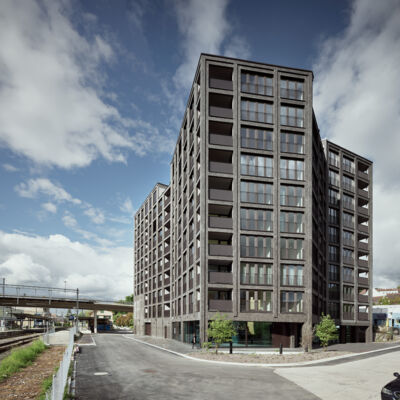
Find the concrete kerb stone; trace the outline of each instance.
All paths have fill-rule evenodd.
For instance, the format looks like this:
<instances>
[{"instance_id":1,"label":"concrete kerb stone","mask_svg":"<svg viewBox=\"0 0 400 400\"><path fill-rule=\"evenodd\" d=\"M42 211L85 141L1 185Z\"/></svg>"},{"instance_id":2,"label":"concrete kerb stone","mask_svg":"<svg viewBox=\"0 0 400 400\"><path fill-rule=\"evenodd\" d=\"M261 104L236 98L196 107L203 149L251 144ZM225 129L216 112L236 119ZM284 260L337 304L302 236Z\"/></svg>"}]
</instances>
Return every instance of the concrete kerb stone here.
<instances>
[{"instance_id":1,"label":"concrete kerb stone","mask_svg":"<svg viewBox=\"0 0 400 400\"><path fill-rule=\"evenodd\" d=\"M185 354L177 352L152 344L146 342L132 337L124 336L127 338L141 343L173 354L185 358L197 361L217 364L234 365L238 366L270 368L285 367L308 366L319 364L336 360L356 357L362 355L386 351L391 349L400 348L400 345L390 347L381 349L378 349L360 353L353 353L345 355L334 357L326 358L318 360L310 361L299 362L289 363L277 363L273 364L259 363L246 363L223 361L207 360L195 357L189 356Z\"/></svg>"}]
</instances>

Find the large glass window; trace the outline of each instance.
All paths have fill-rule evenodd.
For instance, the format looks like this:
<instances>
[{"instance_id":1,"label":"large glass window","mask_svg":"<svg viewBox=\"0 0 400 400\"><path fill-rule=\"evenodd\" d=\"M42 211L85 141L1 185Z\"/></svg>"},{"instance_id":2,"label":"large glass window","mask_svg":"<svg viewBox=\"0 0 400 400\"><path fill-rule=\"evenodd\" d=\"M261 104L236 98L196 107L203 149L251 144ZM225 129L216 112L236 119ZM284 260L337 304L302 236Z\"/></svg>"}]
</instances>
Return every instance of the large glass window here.
<instances>
[{"instance_id":1,"label":"large glass window","mask_svg":"<svg viewBox=\"0 0 400 400\"><path fill-rule=\"evenodd\" d=\"M338 168L340 167L339 156L337 153L330 151L329 150L328 156L329 160L329 164L334 166Z\"/></svg>"},{"instance_id":2,"label":"large glass window","mask_svg":"<svg viewBox=\"0 0 400 400\"><path fill-rule=\"evenodd\" d=\"M304 161L302 160L286 159L280 159L280 177L283 179L300 180L304 180Z\"/></svg>"},{"instance_id":3,"label":"large glass window","mask_svg":"<svg viewBox=\"0 0 400 400\"><path fill-rule=\"evenodd\" d=\"M328 211L328 219L329 223L334 224L339 224L339 212L338 210L333 208L329 208Z\"/></svg>"},{"instance_id":4,"label":"large glass window","mask_svg":"<svg viewBox=\"0 0 400 400\"><path fill-rule=\"evenodd\" d=\"M343 233L343 244L349 246L354 246L354 234L352 232L344 230Z\"/></svg>"},{"instance_id":5,"label":"large glass window","mask_svg":"<svg viewBox=\"0 0 400 400\"><path fill-rule=\"evenodd\" d=\"M243 154L241 156L241 174L246 175L258 176L263 177L273 177L273 161L272 157L257 156L253 155Z\"/></svg>"},{"instance_id":6,"label":"large glass window","mask_svg":"<svg viewBox=\"0 0 400 400\"><path fill-rule=\"evenodd\" d=\"M272 104L268 103L257 102L246 100L241 100L241 116L242 120L257 122L267 123L272 124L273 122L273 114L272 110L273 110Z\"/></svg>"},{"instance_id":7,"label":"large glass window","mask_svg":"<svg viewBox=\"0 0 400 400\"><path fill-rule=\"evenodd\" d=\"M248 127L241 127L241 147L245 148L249 148L263 150L273 150L273 132L269 130L265 130L252 128Z\"/></svg>"},{"instance_id":8,"label":"large glass window","mask_svg":"<svg viewBox=\"0 0 400 400\"><path fill-rule=\"evenodd\" d=\"M328 251L329 261L338 262L339 260L339 248L335 246L328 246Z\"/></svg>"},{"instance_id":9,"label":"large glass window","mask_svg":"<svg viewBox=\"0 0 400 400\"><path fill-rule=\"evenodd\" d=\"M289 212L287 212L281 211L280 216L280 232L299 233L304 233L303 213Z\"/></svg>"},{"instance_id":10,"label":"large glass window","mask_svg":"<svg viewBox=\"0 0 400 400\"><path fill-rule=\"evenodd\" d=\"M241 284L252 285L272 285L272 264L250 263L241 263L240 276L240 280Z\"/></svg>"},{"instance_id":11,"label":"large glass window","mask_svg":"<svg viewBox=\"0 0 400 400\"><path fill-rule=\"evenodd\" d=\"M282 291L281 294L281 312L291 312L295 313L299 312L303 312L303 292L298 292L292 291L288 292L286 291Z\"/></svg>"},{"instance_id":12,"label":"large glass window","mask_svg":"<svg viewBox=\"0 0 400 400\"><path fill-rule=\"evenodd\" d=\"M342 195L343 201L343 207L352 210L354 210L355 201L353 196L346 195L348 194L343 193L343 197Z\"/></svg>"},{"instance_id":13,"label":"large glass window","mask_svg":"<svg viewBox=\"0 0 400 400\"><path fill-rule=\"evenodd\" d=\"M328 229L328 233L329 241L336 244L339 244L339 229L331 226L329 226Z\"/></svg>"},{"instance_id":14,"label":"large glass window","mask_svg":"<svg viewBox=\"0 0 400 400\"><path fill-rule=\"evenodd\" d=\"M329 189L328 192L329 198L329 202L330 204L335 206L339 206L340 196L339 192L335 190L331 189Z\"/></svg>"},{"instance_id":15,"label":"large glass window","mask_svg":"<svg viewBox=\"0 0 400 400\"><path fill-rule=\"evenodd\" d=\"M281 152L293 153L304 154L304 135L295 133L286 132L282 132L280 137L281 139Z\"/></svg>"},{"instance_id":16,"label":"large glass window","mask_svg":"<svg viewBox=\"0 0 400 400\"><path fill-rule=\"evenodd\" d=\"M294 260L299 259L303 259L303 239L285 238L281 238L280 241L280 255L282 259L290 259Z\"/></svg>"},{"instance_id":17,"label":"large glass window","mask_svg":"<svg viewBox=\"0 0 400 400\"><path fill-rule=\"evenodd\" d=\"M251 321L247 322L243 321L233 321L234 326L237 333L238 334L232 337L232 341L234 345L243 345L247 347L268 346L272 344L272 337L271 330L272 322L255 322ZM246 293L244 291L243 296L245 302L246 297Z\"/></svg>"},{"instance_id":18,"label":"large glass window","mask_svg":"<svg viewBox=\"0 0 400 400\"><path fill-rule=\"evenodd\" d=\"M343 157L343 161L342 166L343 164L343 169L348 172L353 173L355 172L355 169L354 160L350 159L346 157Z\"/></svg>"},{"instance_id":19,"label":"large glass window","mask_svg":"<svg viewBox=\"0 0 400 400\"><path fill-rule=\"evenodd\" d=\"M271 291L253 290L241 290L240 295L240 312L269 312L272 310Z\"/></svg>"},{"instance_id":20,"label":"large glass window","mask_svg":"<svg viewBox=\"0 0 400 400\"><path fill-rule=\"evenodd\" d=\"M272 77L268 76L251 73L246 72L242 72L241 77L241 91L243 92L252 93L260 95L264 95L271 96L273 95L273 88Z\"/></svg>"},{"instance_id":21,"label":"large glass window","mask_svg":"<svg viewBox=\"0 0 400 400\"><path fill-rule=\"evenodd\" d=\"M354 253L353 251L349 249L343 248L342 250L343 262L350 264L353 264L354 262Z\"/></svg>"},{"instance_id":22,"label":"large glass window","mask_svg":"<svg viewBox=\"0 0 400 400\"><path fill-rule=\"evenodd\" d=\"M294 286L303 286L303 266L301 265L291 265L283 264L281 267L281 285Z\"/></svg>"},{"instance_id":23,"label":"large glass window","mask_svg":"<svg viewBox=\"0 0 400 400\"><path fill-rule=\"evenodd\" d=\"M304 188L299 186L280 185L280 205L286 206L299 207L303 207L304 205Z\"/></svg>"},{"instance_id":24,"label":"large glass window","mask_svg":"<svg viewBox=\"0 0 400 400\"><path fill-rule=\"evenodd\" d=\"M354 191L354 179L351 178L346 176L347 175L343 175L343 181L342 179L343 184L343 188L349 191L355 192Z\"/></svg>"},{"instance_id":25,"label":"large glass window","mask_svg":"<svg viewBox=\"0 0 400 400\"><path fill-rule=\"evenodd\" d=\"M241 235L240 240L240 253L241 257L250 257L271 258L272 256L272 248L271 244L272 240L270 237L250 236Z\"/></svg>"},{"instance_id":26,"label":"large glass window","mask_svg":"<svg viewBox=\"0 0 400 400\"><path fill-rule=\"evenodd\" d=\"M242 203L243 202L262 204L272 204L273 195L272 192L273 186L272 184L252 182L248 181L241 181L240 187L241 189L240 195Z\"/></svg>"},{"instance_id":27,"label":"large glass window","mask_svg":"<svg viewBox=\"0 0 400 400\"><path fill-rule=\"evenodd\" d=\"M346 227L350 228L354 228L354 216L351 214L344 212L343 213L343 225Z\"/></svg>"},{"instance_id":28,"label":"large glass window","mask_svg":"<svg viewBox=\"0 0 400 400\"><path fill-rule=\"evenodd\" d=\"M339 174L332 170L329 170L329 183L332 185L339 187Z\"/></svg>"},{"instance_id":29,"label":"large glass window","mask_svg":"<svg viewBox=\"0 0 400 400\"><path fill-rule=\"evenodd\" d=\"M241 218L241 229L246 230L268 231L272 231L272 211L268 210L257 209L253 209L241 208L240 212Z\"/></svg>"},{"instance_id":30,"label":"large glass window","mask_svg":"<svg viewBox=\"0 0 400 400\"><path fill-rule=\"evenodd\" d=\"M303 128L304 126L304 109L302 108L297 107L281 106L280 109L280 121L282 125L292 126L297 127Z\"/></svg>"},{"instance_id":31,"label":"large glass window","mask_svg":"<svg viewBox=\"0 0 400 400\"><path fill-rule=\"evenodd\" d=\"M280 96L284 98L287 98L295 100L303 100L304 98L304 83L299 81L289 80L285 79L281 79L280 84Z\"/></svg>"},{"instance_id":32,"label":"large glass window","mask_svg":"<svg viewBox=\"0 0 400 400\"><path fill-rule=\"evenodd\" d=\"M340 279L339 266L333 264L329 264L328 270L329 272L329 280L334 281L339 281Z\"/></svg>"}]
</instances>

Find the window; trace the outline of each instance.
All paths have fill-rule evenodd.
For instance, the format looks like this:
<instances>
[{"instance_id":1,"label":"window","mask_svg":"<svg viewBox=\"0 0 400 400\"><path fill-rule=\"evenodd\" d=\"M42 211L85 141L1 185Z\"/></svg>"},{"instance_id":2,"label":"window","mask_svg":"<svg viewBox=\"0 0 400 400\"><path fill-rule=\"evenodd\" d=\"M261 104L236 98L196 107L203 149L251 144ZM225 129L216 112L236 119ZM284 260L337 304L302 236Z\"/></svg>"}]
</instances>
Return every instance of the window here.
<instances>
[{"instance_id":1,"label":"window","mask_svg":"<svg viewBox=\"0 0 400 400\"><path fill-rule=\"evenodd\" d=\"M340 298L339 284L331 283L329 283L328 286L328 291L329 299L334 300L339 300Z\"/></svg>"},{"instance_id":2,"label":"window","mask_svg":"<svg viewBox=\"0 0 400 400\"><path fill-rule=\"evenodd\" d=\"M253 290L240 290L240 312L269 312L272 310L271 291Z\"/></svg>"},{"instance_id":3,"label":"window","mask_svg":"<svg viewBox=\"0 0 400 400\"><path fill-rule=\"evenodd\" d=\"M355 206L354 197L352 196L350 196L344 193L343 194L343 207L352 210L354 210L354 204Z\"/></svg>"},{"instance_id":4,"label":"window","mask_svg":"<svg viewBox=\"0 0 400 400\"><path fill-rule=\"evenodd\" d=\"M328 192L329 198L329 202L330 204L335 206L339 206L340 196L339 192L335 190L331 189L329 189Z\"/></svg>"},{"instance_id":5,"label":"window","mask_svg":"<svg viewBox=\"0 0 400 400\"><path fill-rule=\"evenodd\" d=\"M291 292L282 291L281 294L281 312L291 312L295 313L299 312L303 312L303 292L299 292L289 291Z\"/></svg>"},{"instance_id":6,"label":"window","mask_svg":"<svg viewBox=\"0 0 400 400\"><path fill-rule=\"evenodd\" d=\"M329 183L332 185L339 187L339 174L332 170L329 170Z\"/></svg>"},{"instance_id":7,"label":"window","mask_svg":"<svg viewBox=\"0 0 400 400\"><path fill-rule=\"evenodd\" d=\"M339 232L338 228L333 227L329 226L328 229L328 231L329 241L336 244L339 244Z\"/></svg>"},{"instance_id":8,"label":"window","mask_svg":"<svg viewBox=\"0 0 400 400\"><path fill-rule=\"evenodd\" d=\"M343 157L343 161L342 165L344 170L351 173L354 173L355 169L354 161L353 160L346 157Z\"/></svg>"},{"instance_id":9,"label":"window","mask_svg":"<svg viewBox=\"0 0 400 400\"><path fill-rule=\"evenodd\" d=\"M241 190L240 194L242 202L254 203L263 204L272 204L272 184L261 183L246 181L241 181L240 186Z\"/></svg>"},{"instance_id":10,"label":"window","mask_svg":"<svg viewBox=\"0 0 400 400\"><path fill-rule=\"evenodd\" d=\"M272 285L272 264L250 263L241 263L240 276L240 283L243 284L250 285L254 284L257 285Z\"/></svg>"},{"instance_id":11,"label":"window","mask_svg":"<svg viewBox=\"0 0 400 400\"><path fill-rule=\"evenodd\" d=\"M332 317L330 318L336 319L340 318L340 307L339 303L335 303L329 302L328 305L328 315Z\"/></svg>"},{"instance_id":12,"label":"window","mask_svg":"<svg viewBox=\"0 0 400 400\"><path fill-rule=\"evenodd\" d=\"M282 132L280 137L281 139L281 152L293 153L304 154L304 135L300 134L286 132Z\"/></svg>"},{"instance_id":13,"label":"window","mask_svg":"<svg viewBox=\"0 0 400 400\"><path fill-rule=\"evenodd\" d=\"M290 259L294 260L299 259L303 259L303 239L281 238L280 241L280 255L282 259Z\"/></svg>"},{"instance_id":14,"label":"window","mask_svg":"<svg viewBox=\"0 0 400 400\"><path fill-rule=\"evenodd\" d=\"M304 233L303 214L304 213L288 212L283 212L283 210L280 214L280 232L299 233Z\"/></svg>"},{"instance_id":15,"label":"window","mask_svg":"<svg viewBox=\"0 0 400 400\"><path fill-rule=\"evenodd\" d=\"M299 186L293 186L281 185L280 188L280 205L286 206L299 207L303 207L304 205L304 188Z\"/></svg>"},{"instance_id":16,"label":"window","mask_svg":"<svg viewBox=\"0 0 400 400\"><path fill-rule=\"evenodd\" d=\"M354 216L351 214L344 212L343 213L343 225L346 227L350 228L354 228Z\"/></svg>"},{"instance_id":17,"label":"window","mask_svg":"<svg viewBox=\"0 0 400 400\"><path fill-rule=\"evenodd\" d=\"M257 129L246 127L241 127L241 146L244 148L249 148L263 150L273 150L273 132L268 130Z\"/></svg>"},{"instance_id":18,"label":"window","mask_svg":"<svg viewBox=\"0 0 400 400\"><path fill-rule=\"evenodd\" d=\"M280 84L280 97L296 100L304 100L304 83L299 81L283 79L281 79Z\"/></svg>"},{"instance_id":19,"label":"window","mask_svg":"<svg viewBox=\"0 0 400 400\"><path fill-rule=\"evenodd\" d=\"M304 180L304 161L300 160L288 159L281 159L280 162L280 177L283 179L300 180Z\"/></svg>"},{"instance_id":20,"label":"window","mask_svg":"<svg viewBox=\"0 0 400 400\"><path fill-rule=\"evenodd\" d=\"M267 123L272 124L273 122L272 104L266 103L256 102L245 100L241 100L241 116L242 120L257 122Z\"/></svg>"},{"instance_id":21,"label":"window","mask_svg":"<svg viewBox=\"0 0 400 400\"><path fill-rule=\"evenodd\" d=\"M297 127L303 128L304 126L304 109L302 108L285 106L281 106L280 109L280 121L282 125L292 126Z\"/></svg>"},{"instance_id":22,"label":"window","mask_svg":"<svg viewBox=\"0 0 400 400\"><path fill-rule=\"evenodd\" d=\"M294 286L303 286L303 266L301 265L287 265L285 264L281 266L281 285Z\"/></svg>"},{"instance_id":23,"label":"window","mask_svg":"<svg viewBox=\"0 0 400 400\"><path fill-rule=\"evenodd\" d=\"M334 246L328 246L328 251L329 261L338 262L339 260L339 251L338 247Z\"/></svg>"},{"instance_id":24,"label":"window","mask_svg":"<svg viewBox=\"0 0 400 400\"><path fill-rule=\"evenodd\" d=\"M241 91L243 92L252 93L260 95L273 96L273 88L272 77L268 76L255 74L244 72L242 72L241 77Z\"/></svg>"},{"instance_id":25,"label":"window","mask_svg":"<svg viewBox=\"0 0 400 400\"><path fill-rule=\"evenodd\" d=\"M343 188L349 191L350 191L354 192L354 180L352 178L348 177L345 175L343 175L343 181L342 179L343 184Z\"/></svg>"},{"instance_id":26,"label":"window","mask_svg":"<svg viewBox=\"0 0 400 400\"><path fill-rule=\"evenodd\" d=\"M348 282L354 283L354 270L351 268L343 267L343 281Z\"/></svg>"},{"instance_id":27,"label":"window","mask_svg":"<svg viewBox=\"0 0 400 400\"><path fill-rule=\"evenodd\" d=\"M248 175L264 177L273 177L273 161L272 157L267 157L251 155L243 154L241 156L241 174Z\"/></svg>"},{"instance_id":28,"label":"window","mask_svg":"<svg viewBox=\"0 0 400 400\"><path fill-rule=\"evenodd\" d=\"M251 257L272 258L272 248L271 244L272 240L270 237L250 236L246 236L242 235L240 238L240 253L241 257Z\"/></svg>"},{"instance_id":29,"label":"window","mask_svg":"<svg viewBox=\"0 0 400 400\"><path fill-rule=\"evenodd\" d=\"M339 223L339 214L338 210L337 210L333 208L329 208L328 211L328 219L329 223L338 225Z\"/></svg>"},{"instance_id":30,"label":"window","mask_svg":"<svg viewBox=\"0 0 400 400\"><path fill-rule=\"evenodd\" d=\"M272 211L268 210L252 209L241 208L240 212L241 218L240 220L241 224L241 229L247 230L268 231L272 231Z\"/></svg>"},{"instance_id":31,"label":"window","mask_svg":"<svg viewBox=\"0 0 400 400\"><path fill-rule=\"evenodd\" d=\"M342 250L343 262L351 264L355 263L354 262L354 252L351 250L344 248Z\"/></svg>"},{"instance_id":32,"label":"window","mask_svg":"<svg viewBox=\"0 0 400 400\"><path fill-rule=\"evenodd\" d=\"M329 272L329 280L334 281L339 281L340 279L339 268L338 266L333 264L329 264L328 270Z\"/></svg>"},{"instance_id":33,"label":"window","mask_svg":"<svg viewBox=\"0 0 400 400\"><path fill-rule=\"evenodd\" d=\"M344 230L343 233L343 244L349 246L354 246L354 234L351 232Z\"/></svg>"},{"instance_id":34,"label":"window","mask_svg":"<svg viewBox=\"0 0 400 400\"><path fill-rule=\"evenodd\" d=\"M330 150L328 154L329 164L334 166L338 168L339 168L340 164L339 159L339 155L336 153L331 151Z\"/></svg>"}]
</instances>

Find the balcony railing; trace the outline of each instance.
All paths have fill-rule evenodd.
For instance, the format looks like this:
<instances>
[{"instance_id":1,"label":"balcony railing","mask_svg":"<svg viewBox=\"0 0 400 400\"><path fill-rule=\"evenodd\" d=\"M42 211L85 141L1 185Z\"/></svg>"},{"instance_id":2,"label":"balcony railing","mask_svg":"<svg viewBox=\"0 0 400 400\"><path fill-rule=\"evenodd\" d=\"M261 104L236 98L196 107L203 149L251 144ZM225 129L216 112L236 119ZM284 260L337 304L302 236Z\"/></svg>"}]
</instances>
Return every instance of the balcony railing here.
<instances>
[{"instance_id":1,"label":"balcony railing","mask_svg":"<svg viewBox=\"0 0 400 400\"><path fill-rule=\"evenodd\" d=\"M367 216L369 215L369 211L368 208L359 206L358 209L358 213Z\"/></svg>"},{"instance_id":2,"label":"balcony railing","mask_svg":"<svg viewBox=\"0 0 400 400\"><path fill-rule=\"evenodd\" d=\"M212 200L228 201L232 202L233 198L233 194L231 190L213 189L209 189L209 199Z\"/></svg>"},{"instance_id":3,"label":"balcony railing","mask_svg":"<svg viewBox=\"0 0 400 400\"><path fill-rule=\"evenodd\" d=\"M358 320L363 321L367 321L369 320L369 316L367 312L358 312Z\"/></svg>"},{"instance_id":4,"label":"balcony railing","mask_svg":"<svg viewBox=\"0 0 400 400\"><path fill-rule=\"evenodd\" d=\"M272 274L250 274L244 273L246 274L241 274L241 276L240 283L244 285L272 285Z\"/></svg>"},{"instance_id":5,"label":"balcony railing","mask_svg":"<svg viewBox=\"0 0 400 400\"><path fill-rule=\"evenodd\" d=\"M209 255L212 256L223 256L232 257L232 247L231 245L213 244L209 244Z\"/></svg>"},{"instance_id":6,"label":"balcony railing","mask_svg":"<svg viewBox=\"0 0 400 400\"><path fill-rule=\"evenodd\" d=\"M360 250L369 251L369 244L364 242L358 242L358 249Z\"/></svg>"},{"instance_id":7,"label":"balcony railing","mask_svg":"<svg viewBox=\"0 0 400 400\"><path fill-rule=\"evenodd\" d=\"M350 312L343 312L343 320L354 320L354 313Z\"/></svg>"},{"instance_id":8,"label":"balcony railing","mask_svg":"<svg viewBox=\"0 0 400 400\"><path fill-rule=\"evenodd\" d=\"M233 87L233 83L232 80L226 80L224 79L212 78L210 76L209 83L210 88L220 89L224 90L228 90L232 91Z\"/></svg>"},{"instance_id":9,"label":"balcony railing","mask_svg":"<svg viewBox=\"0 0 400 400\"><path fill-rule=\"evenodd\" d=\"M232 119L233 115L233 111L232 108L228 108L216 106L210 106L209 114L213 117L226 118Z\"/></svg>"},{"instance_id":10,"label":"balcony railing","mask_svg":"<svg viewBox=\"0 0 400 400\"><path fill-rule=\"evenodd\" d=\"M352 275L343 275L343 281L347 283L354 283L354 276Z\"/></svg>"},{"instance_id":11,"label":"balcony railing","mask_svg":"<svg viewBox=\"0 0 400 400\"><path fill-rule=\"evenodd\" d=\"M209 216L209 227L212 228L231 229L232 229L232 223L233 225L232 218L224 217L213 216Z\"/></svg>"},{"instance_id":12,"label":"balcony railing","mask_svg":"<svg viewBox=\"0 0 400 400\"><path fill-rule=\"evenodd\" d=\"M364 286L369 286L369 279L364 277L358 277L358 284Z\"/></svg>"},{"instance_id":13,"label":"balcony railing","mask_svg":"<svg viewBox=\"0 0 400 400\"><path fill-rule=\"evenodd\" d=\"M226 146L231 146L233 145L233 141L232 136L216 134L210 134L209 139L210 144Z\"/></svg>"},{"instance_id":14,"label":"balcony railing","mask_svg":"<svg viewBox=\"0 0 400 400\"><path fill-rule=\"evenodd\" d=\"M358 177L363 179L369 181L369 176L368 174L364 172L359 170L358 173Z\"/></svg>"},{"instance_id":15,"label":"balcony railing","mask_svg":"<svg viewBox=\"0 0 400 400\"><path fill-rule=\"evenodd\" d=\"M369 302L369 297L368 295L358 294L358 302L367 303Z\"/></svg>"},{"instance_id":16,"label":"balcony railing","mask_svg":"<svg viewBox=\"0 0 400 400\"><path fill-rule=\"evenodd\" d=\"M358 230L361 232L365 233L369 233L369 227L367 225L359 224L358 225Z\"/></svg>"},{"instance_id":17,"label":"balcony railing","mask_svg":"<svg viewBox=\"0 0 400 400\"><path fill-rule=\"evenodd\" d=\"M233 281L233 277L231 272L225 272L209 271L209 283L220 284L227 284L231 285Z\"/></svg>"},{"instance_id":18,"label":"balcony railing","mask_svg":"<svg viewBox=\"0 0 400 400\"><path fill-rule=\"evenodd\" d=\"M367 268L369 267L368 262L367 260L359 259L358 260L358 265L359 267L363 267Z\"/></svg>"},{"instance_id":19,"label":"balcony railing","mask_svg":"<svg viewBox=\"0 0 400 400\"><path fill-rule=\"evenodd\" d=\"M211 172L228 174L232 174L233 170L233 165L230 163L228 163L211 161L209 163L209 171Z\"/></svg>"},{"instance_id":20,"label":"balcony railing","mask_svg":"<svg viewBox=\"0 0 400 400\"><path fill-rule=\"evenodd\" d=\"M230 300L209 299L208 304L209 311L213 311L230 312L232 311L232 301Z\"/></svg>"},{"instance_id":21,"label":"balcony railing","mask_svg":"<svg viewBox=\"0 0 400 400\"><path fill-rule=\"evenodd\" d=\"M358 191L358 195L364 198L369 198L369 192L365 190L359 188Z\"/></svg>"}]
</instances>

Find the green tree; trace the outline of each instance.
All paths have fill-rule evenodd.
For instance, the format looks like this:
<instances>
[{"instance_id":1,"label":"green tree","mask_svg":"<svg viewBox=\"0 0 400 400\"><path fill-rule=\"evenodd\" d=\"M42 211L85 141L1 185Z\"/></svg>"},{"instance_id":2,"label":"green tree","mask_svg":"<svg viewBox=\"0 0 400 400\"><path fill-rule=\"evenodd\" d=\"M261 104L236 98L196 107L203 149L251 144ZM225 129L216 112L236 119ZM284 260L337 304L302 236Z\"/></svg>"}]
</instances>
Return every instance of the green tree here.
<instances>
[{"instance_id":1,"label":"green tree","mask_svg":"<svg viewBox=\"0 0 400 400\"><path fill-rule=\"evenodd\" d=\"M334 320L328 315L325 316L322 312L320 323L316 325L315 334L319 339L325 351L330 340L334 340L338 339L338 334L336 326Z\"/></svg>"},{"instance_id":2,"label":"green tree","mask_svg":"<svg viewBox=\"0 0 400 400\"><path fill-rule=\"evenodd\" d=\"M218 312L211 320L209 323L209 327L207 331L208 337L214 341L216 345L216 353L218 353L219 344L232 341L232 336L236 335L236 331L233 325L233 321L230 320L224 315L221 316Z\"/></svg>"}]
</instances>

